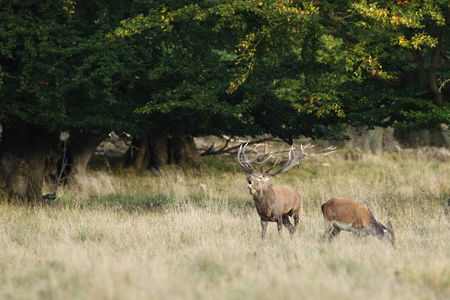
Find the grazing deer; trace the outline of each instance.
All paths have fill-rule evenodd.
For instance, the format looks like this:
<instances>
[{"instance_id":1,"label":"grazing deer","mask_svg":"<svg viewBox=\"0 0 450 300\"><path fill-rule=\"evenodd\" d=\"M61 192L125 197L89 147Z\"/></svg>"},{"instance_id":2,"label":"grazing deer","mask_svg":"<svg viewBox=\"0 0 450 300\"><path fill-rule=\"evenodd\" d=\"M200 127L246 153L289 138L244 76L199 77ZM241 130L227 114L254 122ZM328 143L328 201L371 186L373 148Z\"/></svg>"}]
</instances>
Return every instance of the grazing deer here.
<instances>
[{"instance_id":1,"label":"grazing deer","mask_svg":"<svg viewBox=\"0 0 450 300\"><path fill-rule=\"evenodd\" d=\"M321 207L324 218L325 226L325 232L323 236L325 241L326 237L330 241L339 234L341 230L350 231L355 235L360 236L364 236L371 235L375 236L382 241L386 243L390 242L393 247L396 239L395 238L392 225L390 221L388 222L387 227L377 221L368 207L355 201L340 197L336 197L330 199L322 204Z\"/></svg>"},{"instance_id":2,"label":"grazing deer","mask_svg":"<svg viewBox=\"0 0 450 300\"><path fill-rule=\"evenodd\" d=\"M255 206L261 220L262 232L261 236L263 241L265 238L268 222L277 222L278 232L281 235L283 224L289 231L291 239L295 232L299 222L299 215L302 205L300 196L294 188L284 185L268 185L268 181L274 176L287 171L299 163L300 158L304 155L302 146L299 154L295 155L293 147L290 149L286 163L278 170L272 171L278 162L278 157L268 170L264 171L263 167L272 157L270 156L261 161L261 158L265 156L259 152L251 159L248 157L255 151L256 147L248 154L245 153L245 149L248 143L240 146L237 156L237 162L247 173L247 186L251 195L253 196ZM251 163L262 165L259 172L255 171ZM289 216L292 216L294 220L294 226L289 220Z\"/></svg>"}]
</instances>

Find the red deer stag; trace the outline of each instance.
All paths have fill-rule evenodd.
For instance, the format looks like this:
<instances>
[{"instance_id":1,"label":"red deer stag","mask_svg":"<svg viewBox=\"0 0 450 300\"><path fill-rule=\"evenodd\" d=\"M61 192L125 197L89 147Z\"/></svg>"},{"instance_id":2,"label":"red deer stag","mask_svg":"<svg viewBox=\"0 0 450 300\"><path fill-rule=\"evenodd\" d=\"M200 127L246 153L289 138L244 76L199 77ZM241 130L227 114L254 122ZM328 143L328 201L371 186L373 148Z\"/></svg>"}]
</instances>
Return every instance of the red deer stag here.
<instances>
[{"instance_id":1,"label":"red deer stag","mask_svg":"<svg viewBox=\"0 0 450 300\"><path fill-rule=\"evenodd\" d=\"M278 170L272 171L278 162L278 157L268 170L264 171L263 167L272 157L270 156L263 160L264 155L259 152L250 160L248 156L255 152L256 146L251 152L246 155L245 150L248 143L240 146L237 156L237 162L248 174L247 178L248 188L250 193L253 197L255 206L261 220L262 232L261 236L263 241L265 238L268 222L277 222L278 232L281 236L281 233L283 224L289 231L291 239L295 232L299 222L299 214L302 206L300 194L293 187L282 185L268 185L268 181L274 176L287 171L299 163L300 158L304 155L302 146L299 154L295 155L294 148L290 149L286 163ZM255 171L251 163L262 165L259 172ZM289 216L292 216L294 220L294 226L289 220Z\"/></svg>"},{"instance_id":2,"label":"red deer stag","mask_svg":"<svg viewBox=\"0 0 450 300\"><path fill-rule=\"evenodd\" d=\"M330 242L339 234L341 230L350 231L357 236L365 236L370 235L375 236L382 241L386 243L390 243L394 247L395 237L392 225L390 221L388 222L387 227L377 221L368 207L355 201L340 197L335 197L323 203L321 207L324 218L325 226L325 232L323 236L324 240L328 238Z\"/></svg>"}]
</instances>

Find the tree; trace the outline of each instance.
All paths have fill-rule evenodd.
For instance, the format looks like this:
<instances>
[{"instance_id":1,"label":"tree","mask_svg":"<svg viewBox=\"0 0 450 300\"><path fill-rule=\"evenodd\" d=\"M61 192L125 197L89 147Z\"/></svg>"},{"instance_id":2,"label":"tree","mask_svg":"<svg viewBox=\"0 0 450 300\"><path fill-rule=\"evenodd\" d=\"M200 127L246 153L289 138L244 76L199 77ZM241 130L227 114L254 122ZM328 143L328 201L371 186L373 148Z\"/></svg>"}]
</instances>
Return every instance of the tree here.
<instances>
[{"instance_id":1,"label":"tree","mask_svg":"<svg viewBox=\"0 0 450 300\"><path fill-rule=\"evenodd\" d=\"M207 135L255 135L267 133L279 136L291 144L293 138L305 134L314 137L334 137L343 130L340 118L327 112L323 107L320 117L299 109L287 94L294 94L293 82L298 87L305 76L296 70L306 59L299 63L299 57L302 53L302 42L278 29L276 24L270 24L272 34L289 38L282 44L278 38L277 53L264 50L254 54L263 58L260 63L253 67L250 60L235 51L236 46L244 48L250 44L245 42L246 36L252 34L251 30L263 25L267 16L259 13L259 8L250 3L229 1L223 4L206 1L199 3L172 1L164 1L163 7L153 4L148 14L139 14L122 22L122 26L116 29L111 39L120 38L133 44L143 57L150 59L148 74L145 93L133 97L148 99L140 110L144 117L138 120L141 132L135 132L138 136L127 156L128 162L139 168L156 167L175 160L168 154L178 149L169 149L177 141L192 141L192 136ZM273 14L293 14L279 9L279 5L273 5ZM275 49L273 42L263 39L261 45ZM311 28L309 40L316 39ZM314 61L310 52L308 60ZM248 49L248 53L253 55L253 50Z\"/></svg>"},{"instance_id":2,"label":"tree","mask_svg":"<svg viewBox=\"0 0 450 300\"><path fill-rule=\"evenodd\" d=\"M311 105L310 97L300 99L309 105L307 109L295 103L294 97L305 81L307 71L298 69L310 63L324 67L325 62L315 62L315 53L306 47L318 39L314 32L314 11L311 7L290 9L279 1L272 3L266 12L256 1L229 1L222 3L206 1L199 4L165 3L164 7L152 9L148 15L141 14L122 22L122 26L115 30L114 36L134 41L150 36L162 40L165 52L156 66L164 65L163 74L158 77L158 89L149 95L150 100L140 111L149 115L151 120L157 120L171 135L178 130L188 130L192 134L219 134L254 135L268 133L279 136L289 142L302 134L314 137L329 137L338 135L343 129L339 106L331 102L323 102L319 105ZM298 26L309 32L303 39ZM153 68L151 74L161 74L160 69ZM177 127L172 127L173 118L182 122L173 122ZM314 78L322 76L317 70ZM305 119L311 123L305 126ZM286 32L288 26L294 27Z\"/></svg>"},{"instance_id":3,"label":"tree","mask_svg":"<svg viewBox=\"0 0 450 300\"><path fill-rule=\"evenodd\" d=\"M312 126L328 127L339 122L359 126L401 126L416 130L436 127L442 123L449 123L449 106L448 102L449 76L448 42L445 38L450 17L448 1L382 1L371 5L364 1L285 1L250 1L221 1L187 5L176 8L166 7L126 21L115 33L119 36L128 36L161 29L168 31L177 29L177 25L192 22L213 22L213 30L235 29L239 39L235 53L235 75L228 89L228 93L249 89L254 83L248 82L255 78L262 79L257 74L259 69L272 76L258 87L270 85L269 91L278 90L303 117L312 118ZM255 97L250 101L243 101L251 106L262 101L260 97ZM337 54L332 54L326 48L333 44ZM300 66L295 75L289 67ZM275 79L274 69L280 71ZM316 129L306 133L315 135ZM226 51L227 57L234 53ZM257 127L262 122L254 122Z\"/></svg>"},{"instance_id":4,"label":"tree","mask_svg":"<svg viewBox=\"0 0 450 300\"><path fill-rule=\"evenodd\" d=\"M35 1L31 0L18 3L12 1L1 8L0 47L0 57L1 75L0 96L2 103L0 110L0 122L3 128L3 138L1 144L0 180L5 183L5 190L12 200L27 202L41 201L41 194L45 156L51 148L55 149L59 142L59 131L68 131L74 136L83 133L101 135L115 129L121 130L127 127L136 106L121 100L119 91L130 85L130 68L138 67L130 56L129 45L120 41L108 41L104 35L131 11L128 1L110 3L106 1L83 2L63 1ZM72 148L72 156L77 160L76 148ZM85 138L78 141L78 143L89 140Z\"/></svg>"},{"instance_id":5,"label":"tree","mask_svg":"<svg viewBox=\"0 0 450 300\"><path fill-rule=\"evenodd\" d=\"M184 24L179 24L172 30L168 31L160 28L124 39L118 39L112 36L111 40L122 40L132 45L136 55L147 69L139 75L130 94L137 101L141 101L139 108L140 116L134 117L135 129L131 133L135 138L127 157L128 163L140 169L151 167L158 167L170 163L182 163L190 167L200 164L200 157L193 142L193 136L228 132L235 134L242 132L243 124L237 116L237 109L225 99L227 84L232 71L229 67L230 63L226 61L220 62L222 48L233 47L235 40L232 31L223 36L211 29L211 25L197 22L188 22ZM179 1L168 2L164 0L164 5L183 6ZM151 2L146 9L155 9Z\"/></svg>"},{"instance_id":6,"label":"tree","mask_svg":"<svg viewBox=\"0 0 450 300\"><path fill-rule=\"evenodd\" d=\"M370 106L370 110L358 121L370 125L404 127L414 130L437 128L441 123L449 124L450 120L449 92L450 88L450 61L448 57L450 42L444 37L449 34L450 16L450 3L446 1L425 1L380 1L370 4L365 1L352 2L341 1L330 3L326 1L316 1L326 15L325 24L331 27L330 33L343 40L348 50L348 69L364 79L365 90L352 90L353 96L362 99L361 103Z\"/></svg>"}]
</instances>

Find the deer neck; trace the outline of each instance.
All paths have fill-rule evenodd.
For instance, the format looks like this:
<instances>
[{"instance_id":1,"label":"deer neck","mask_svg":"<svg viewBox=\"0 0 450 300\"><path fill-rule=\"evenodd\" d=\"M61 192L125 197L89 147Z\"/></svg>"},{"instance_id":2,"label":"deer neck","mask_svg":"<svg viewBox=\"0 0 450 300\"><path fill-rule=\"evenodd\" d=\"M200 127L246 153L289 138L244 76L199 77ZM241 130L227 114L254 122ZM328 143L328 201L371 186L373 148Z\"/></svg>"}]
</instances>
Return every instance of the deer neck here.
<instances>
[{"instance_id":1,"label":"deer neck","mask_svg":"<svg viewBox=\"0 0 450 300\"><path fill-rule=\"evenodd\" d=\"M253 194L253 198L256 203L258 203L267 202L267 201L270 197L269 198L270 190L270 186L265 185L261 188L256 190L257 191Z\"/></svg>"}]
</instances>

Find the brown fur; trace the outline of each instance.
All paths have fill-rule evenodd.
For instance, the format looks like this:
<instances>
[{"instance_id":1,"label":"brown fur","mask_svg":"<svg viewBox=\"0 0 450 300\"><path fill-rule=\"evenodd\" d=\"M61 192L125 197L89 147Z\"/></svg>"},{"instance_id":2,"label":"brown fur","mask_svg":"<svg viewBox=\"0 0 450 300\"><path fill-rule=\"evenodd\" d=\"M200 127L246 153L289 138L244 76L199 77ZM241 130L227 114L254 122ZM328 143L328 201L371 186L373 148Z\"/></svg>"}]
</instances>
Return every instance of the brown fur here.
<instances>
[{"instance_id":1,"label":"brown fur","mask_svg":"<svg viewBox=\"0 0 450 300\"><path fill-rule=\"evenodd\" d=\"M373 235L383 241L388 241L394 246L395 238L391 223L389 221L387 228L377 221L368 207L355 201L340 197L336 197L328 200L321 205L322 212L324 217L325 227L324 239L328 238L329 242L342 231L340 230L345 230L350 231L359 236Z\"/></svg>"},{"instance_id":2,"label":"brown fur","mask_svg":"<svg viewBox=\"0 0 450 300\"><path fill-rule=\"evenodd\" d=\"M267 185L267 183L271 177L262 175L261 173L255 173L248 175L247 179L250 192L253 196L255 206L261 220L262 232L261 236L264 241L268 223L269 222L277 222L278 231L281 235L283 225L289 230L291 238L293 237L299 222L299 215L301 208L301 197L295 189L289 186L281 185ZM289 220L289 216L292 216L294 220L294 224L293 226Z\"/></svg>"}]
</instances>

